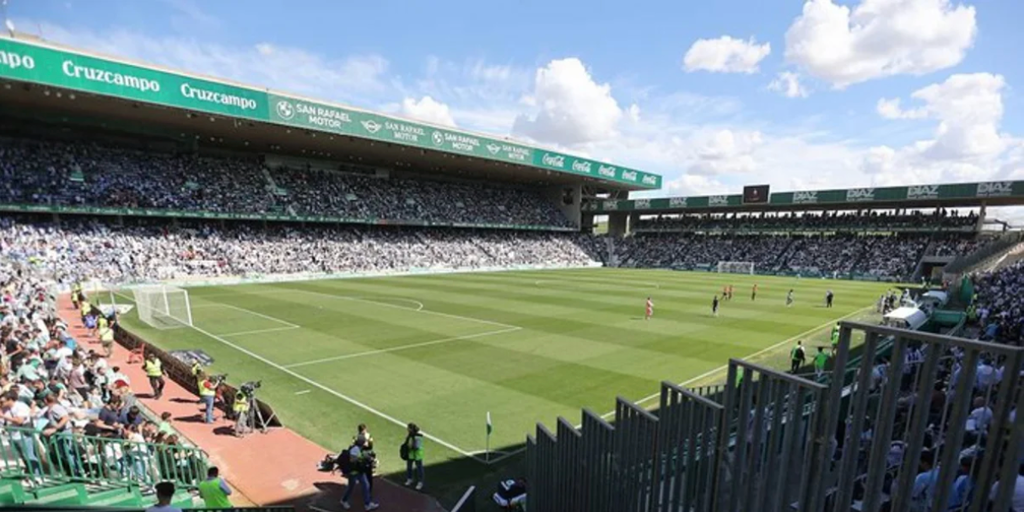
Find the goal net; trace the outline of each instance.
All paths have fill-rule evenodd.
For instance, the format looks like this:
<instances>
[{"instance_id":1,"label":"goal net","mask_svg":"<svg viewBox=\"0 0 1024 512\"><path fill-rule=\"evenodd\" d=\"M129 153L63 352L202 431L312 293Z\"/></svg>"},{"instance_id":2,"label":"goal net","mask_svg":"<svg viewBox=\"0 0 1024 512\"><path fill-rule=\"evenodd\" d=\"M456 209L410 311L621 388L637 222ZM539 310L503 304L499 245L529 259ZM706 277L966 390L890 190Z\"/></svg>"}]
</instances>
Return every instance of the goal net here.
<instances>
[{"instance_id":1,"label":"goal net","mask_svg":"<svg viewBox=\"0 0 1024 512\"><path fill-rule=\"evenodd\" d=\"M133 289L136 308L140 321L158 329L165 329L192 326L192 317L188 293L184 288L162 285L144 286Z\"/></svg>"},{"instance_id":2,"label":"goal net","mask_svg":"<svg viewBox=\"0 0 1024 512\"><path fill-rule=\"evenodd\" d=\"M720 261L717 265L717 273L724 273L754 274L754 262L744 262Z\"/></svg>"}]
</instances>

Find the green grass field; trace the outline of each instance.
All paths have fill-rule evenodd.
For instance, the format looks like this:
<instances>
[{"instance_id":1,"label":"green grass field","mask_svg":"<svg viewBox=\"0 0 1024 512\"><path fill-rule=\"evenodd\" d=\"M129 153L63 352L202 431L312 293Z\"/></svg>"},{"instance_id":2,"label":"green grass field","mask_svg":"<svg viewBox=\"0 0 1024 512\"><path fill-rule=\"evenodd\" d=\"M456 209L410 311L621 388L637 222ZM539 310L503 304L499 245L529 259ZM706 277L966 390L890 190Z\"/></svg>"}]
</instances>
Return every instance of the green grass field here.
<instances>
[{"instance_id":1,"label":"green grass field","mask_svg":"<svg viewBox=\"0 0 1024 512\"><path fill-rule=\"evenodd\" d=\"M503 470L501 464L484 464L486 413L493 419L492 458L519 451L538 420L552 426L559 415L576 422L584 406L598 412L611 411L616 396L649 402L663 380L694 384L721 381L721 368L732 357L753 356L780 366L795 339L824 343L824 332L839 318L862 318L888 285L877 283L651 270L587 269L579 270L458 274L192 288L190 292L195 328L156 330L140 324L132 312L124 320L130 329L165 349L201 349L217 360L212 371L229 373L231 383L262 379L260 398L272 405L286 425L326 447L339 448L351 441L357 423L366 422L377 439L385 473L401 469L397 454L406 422L417 422L427 433L428 485L444 494L472 479ZM735 284L735 299L722 303L718 318L710 316L710 300L727 284ZM643 321L644 301L649 295L656 304L654 319ZM825 290L835 291L835 308L824 309ZM787 309L784 295L793 287L797 303ZM757 301L750 301L750 287L759 283Z\"/></svg>"}]
</instances>

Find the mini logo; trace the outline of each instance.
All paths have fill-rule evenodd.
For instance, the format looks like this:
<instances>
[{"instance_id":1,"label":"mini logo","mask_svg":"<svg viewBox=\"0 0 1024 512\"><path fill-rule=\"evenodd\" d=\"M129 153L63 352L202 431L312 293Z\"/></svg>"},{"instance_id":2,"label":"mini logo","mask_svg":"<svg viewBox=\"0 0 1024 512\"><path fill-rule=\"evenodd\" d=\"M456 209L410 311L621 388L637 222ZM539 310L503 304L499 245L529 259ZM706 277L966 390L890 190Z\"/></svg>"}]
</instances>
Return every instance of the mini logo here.
<instances>
[{"instance_id":1,"label":"mini logo","mask_svg":"<svg viewBox=\"0 0 1024 512\"><path fill-rule=\"evenodd\" d=\"M444 135L440 132L434 131L432 135L432 140L435 146L442 146L444 143Z\"/></svg>"},{"instance_id":2,"label":"mini logo","mask_svg":"<svg viewBox=\"0 0 1024 512\"><path fill-rule=\"evenodd\" d=\"M650 208L650 200L646 199L638 199L640 200L636 200L634 204L636 209L646 209Z\"/></svg>"},{"instance_id":3,"label":"mini logo","mask_svg":"<svg viewBox=\"0 0 1024 512\"><path fill-rule=\"evenodd\" d=\"M687 198L682 197L669 198L669 205L672 207L687 207Z\"/></svg>"},{"instance_id":4,"label":"mini logo","mask_svg":"<svg viewBox=\"0 0 1024 512\"><path fill-rule=\"evenodd\" d=\"M709 205L714 206L721 206L728 205L728 196L722 195L718 195L716 196L710 196L709 201Z\"/></svg>"},{"instance_id":5,"label":"mini logo","mask_svg":"<svg viewBox=\"0 0 1024 512\"><path fill-rule=\"evenodd\" d=\"M560 168L564 168L564 161L565 157L561 155L552 155L548 153L545 153L542 158L542 163L549 166Z\"/></svg>"},{"instance_id":6,"label":"mini logo","mask_svg":"<svg viewBox=\"0 0 1024 512\"><path fill-rule=\"evenodd\" d=\"M361 124L370 134L375 134L384 126L372 119L369 120L363 121L362 120Z\"/></svg>"},{"instance_id":7,"label":"mini logo","mask_svg":"<svg viewBox=\"0 0 1024 512\"><path fill-rule=\"evenodd\" d=\"M657 184L657 178L653 175L644 175L643 179L642 177L642 182L647 185L652 185L652 186Z\"/></svg>"},{"instance_id":8,"label":"mini logo","mask_svg":"<svg viewBox=\"0 0 1024 512\"><path fill-rule=\"evenodd\" d=\"M635 171L623 171L621 175L621 176L623 180L633 181L633 182L637 181L637 172Z\"/></svg>"},{"instance_id":9,"label":"mini logo","mask_svg":"<svg viewBox=\"0 0 1024 512\"><path fill-rule=\"evenodd\" d=\"M616 173L616 167L612 166L599 165L598 170L598 174L602 176L610 178L614 178Z\"/></svg>"},{"instance_id":10,"label":"mini logo","mask_svg":"<svg viewBox=\"0 0 1024 512\"><path fill-rule=\"evenodd\" d=\"M610 200L608 201L604 201L603 204L603 209L606 210L617 210L618 208L618 201Z\"/></svg>"},{"instance_id":11,"label":"mini logo","mask_svg":"<svg viewBox=\"0 0 1024 512\"><path fill-rule=\"evenodd\" d=\"M587 161L579 160L575 160L572 164L572 169L575 171L588 174L592 174L592 166L591 162Z\"/></svg>"},{"instance_id":12,"label":"mini logo","mask_svg":"<svg viewBox=\"0 0 1024 512\"><path fill-rule=\"evenodd\" d=\"M289 102L284 100L280 100L276 105L276 112L281 118L285 120L289 120L293 118L295 114L294 106Z\"/></svg>"},{"instance_id":13,"label":"mini logo","mask_svg":"<svg viewBox=\"0 0 1024 512\"><path fill-rule=\"evenodd\" d=\"M798 204L805 203L817 203L818 200L817 195L817 191L806 191L802 192L795 192L793 196L793 202Z\"/></svg>"},{"instance_id":14,"label":"mini logo","mask_svg":"<svg viewBox=\"0 0 1024 512\"><path fill-rule=\"evenodd\" d=\"M986 182L977 184L977 196L983 197L1004 196L1012 195L1012 182Z\"/></svg>"},{"instance_id":15,"label":"mini logo","mask_svg":"<svg viewBox=\"0 0 1024 512\"><path fill-rule=\"evenodd\" d=\"M501 145L491 143L486 146L486 147L492 155L496 155L501 149Z\"/></svg>"},{"instance_id":16,"label":"mini logo","mask_svg":"<svg viewBox=\"0 0 1024 512\"><path fill-rule=\"evenodd\" d=\"M907 195L908 199L933 199L938 198L939 192L939 185L927 185L923 186L909 186Z\"/></svg>"},{"instance_id":17,"label":"mini logo","mask_svg":"<svg viewBox=\"0 0 1024 512\"><path fill-rule=\"evenodd\" d=\"M870 201L874 200L874 188L863 188L861 189L851 189L846 192L846 200L849 202L866 201Z\"/></svg>"}]
</instances>

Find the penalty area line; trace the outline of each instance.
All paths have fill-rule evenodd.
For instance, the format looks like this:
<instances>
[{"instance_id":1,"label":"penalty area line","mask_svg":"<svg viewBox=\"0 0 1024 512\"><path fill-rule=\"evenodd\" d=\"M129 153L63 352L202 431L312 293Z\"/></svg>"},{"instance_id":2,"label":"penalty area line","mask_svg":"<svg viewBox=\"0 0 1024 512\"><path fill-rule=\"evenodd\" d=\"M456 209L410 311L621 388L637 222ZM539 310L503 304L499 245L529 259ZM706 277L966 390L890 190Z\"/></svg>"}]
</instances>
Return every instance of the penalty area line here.
<instances>
[{"instance_id":1,"label":"penalty area line","mask_svg":"<svg viewBox=\"0 0 1024 512\"><path fill-rule=\"evenodd\" d=\"M523 329L519 327L510 328L473 334L446 338L424 342L410 344L384 349L366 351L298 363L291 364L284 366L287 368L293 368L342 360L388 353L429 346L461 340L467 340L482 337L514 332Z\"/></svg>"},{"instance_id":2,"label":"penalty area line","mask_svg":"<svg viewBox=\"0 0 1024 512\"><path fill-rule=\"evenodd\" d=\"M409 423L391 416L370 406L289 369L264 357L234 343L220 336L211 333L194 325L191 328L208 337L219 342L305 383L332 395L352 405L364 410L398 426L405 428ZM482 463L486 463L485 460L465 450L426 432L422 432L424 437L444 447Z\"/></svg>"}]
</instances>

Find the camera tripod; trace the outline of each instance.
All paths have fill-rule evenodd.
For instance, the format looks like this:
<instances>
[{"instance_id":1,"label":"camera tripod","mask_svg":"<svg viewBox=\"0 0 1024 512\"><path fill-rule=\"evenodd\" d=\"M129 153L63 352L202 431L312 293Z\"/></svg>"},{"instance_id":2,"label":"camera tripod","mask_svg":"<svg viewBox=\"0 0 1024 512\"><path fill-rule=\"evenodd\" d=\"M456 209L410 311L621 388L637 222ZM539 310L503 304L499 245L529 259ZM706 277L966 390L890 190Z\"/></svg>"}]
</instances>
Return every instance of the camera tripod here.
<instances>
[{"instance_id":1,"label":"camera tripod","mask_svg":"<svg viewBox=\"0 0 1024 512\"><path fill-rule=\"evenodd\" d=\"M269 423L273 420L275 412L273 413L266 419L259 408L254 394L246 396L248 407L242 418L235 419L241 423L241 429L235 428L239 436L244 436L258 429L260 433L266 434L270 428Z\"/></svg>"}]
</instances>

